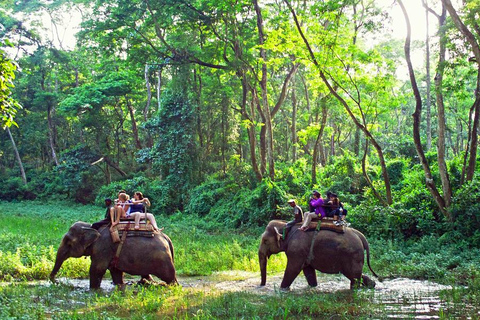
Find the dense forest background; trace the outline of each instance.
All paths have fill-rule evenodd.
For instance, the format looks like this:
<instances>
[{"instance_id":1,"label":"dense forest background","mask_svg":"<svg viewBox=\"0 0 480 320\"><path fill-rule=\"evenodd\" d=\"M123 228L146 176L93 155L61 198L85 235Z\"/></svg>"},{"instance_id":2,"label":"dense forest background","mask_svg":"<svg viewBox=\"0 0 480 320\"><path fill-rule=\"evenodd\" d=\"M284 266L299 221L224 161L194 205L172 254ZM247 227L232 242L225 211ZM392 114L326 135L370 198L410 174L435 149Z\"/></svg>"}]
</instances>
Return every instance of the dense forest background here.
<instances>
[{"instance_id":1,"label":"dense forest background","mask_svg":"<svg viewBox=\"0 0 480 320\"><path fill-rule=\"evenodd\" d=\"M357 228L371 235L408 238L431 234L480 246L480 186L477 156L480 108L480 5L479 1L422 0L424 14L429 22L424 40L411 40L419 25L405 13L405 39L393 38L389 12L372 0L291 1L197 0L112 0L107 2L90 0L20 1L2 0L0 39L2 58L2 125L0 133L0 194L1 200L63 200L101 204L104 197L115 196L118 190L141 191L153 202L152 212L171 214L180 211L229 227L258 226L273 218L292 218L286 199L294 197L305 210L312 189L338 192ZM82 17L74 48L69 48L64 40L61 27L67 17ZM398 0L387 8L403 8L403 1Z\"/></svg>"}]
</instances>

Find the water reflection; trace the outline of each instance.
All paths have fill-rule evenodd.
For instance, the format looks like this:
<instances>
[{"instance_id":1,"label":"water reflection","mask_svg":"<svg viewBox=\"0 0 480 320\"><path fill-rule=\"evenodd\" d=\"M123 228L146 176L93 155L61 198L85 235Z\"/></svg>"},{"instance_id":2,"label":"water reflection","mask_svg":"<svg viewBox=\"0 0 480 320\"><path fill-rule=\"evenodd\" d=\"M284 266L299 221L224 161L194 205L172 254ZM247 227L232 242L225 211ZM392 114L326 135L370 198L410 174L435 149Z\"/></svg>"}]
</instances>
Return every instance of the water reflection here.
<instances>
[{"instance_id":1,"label":"water reflection","mask_svg":"<svg viewBox=\"0 0 480 320\"><path fill-rule=\"evenodd\" d=\"M375 289L374 300L375 302L383 304L388 318L399 319L409 318L420 319L440 319L439 314L448 307L446 303L439 298L439 291L452 288L449 286L441 285L433 282L408 279L404 278L397 278L399 279L386 280L382 283L378 283Z\"/></svg>"}]
</instances>

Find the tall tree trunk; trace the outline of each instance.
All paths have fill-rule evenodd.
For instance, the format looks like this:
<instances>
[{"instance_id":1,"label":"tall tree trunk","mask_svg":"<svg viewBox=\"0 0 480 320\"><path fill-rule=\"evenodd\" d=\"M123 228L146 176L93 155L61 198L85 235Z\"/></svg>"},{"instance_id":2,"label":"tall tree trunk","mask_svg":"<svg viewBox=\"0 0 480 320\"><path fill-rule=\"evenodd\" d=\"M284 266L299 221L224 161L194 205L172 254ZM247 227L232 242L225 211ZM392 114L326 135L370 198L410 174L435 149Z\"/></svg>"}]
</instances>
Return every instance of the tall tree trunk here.
<instances>
[{"instance_id":1,"label":"tall tree trunk","mask_svg":"<svg viewBox=\"0 0 480 320\"><path fill-rule=\"evenodd\" d=\"M426 23L426 41L425 45L426 49L426 119L427 141L427 150L431 149L432 140L431 119L431 98L430 89L431 85L430 72L430 62L429 33L429 14L427 6L426 0L422 0L425 7Z\"/></svg>"},{"instance_id":2,"label":"tall tree trunk","mask_svg":"<svg viewBox=\"0 0 480 320\"><path fill-rule=\"evenodd\" d=\"M312 167L311 172L312 180L312 184L317 184L317 173L316 169L318 164L319 152L321 153L320 157L322 162L322 155L324 158L323 152L323 148L322 143L323 135L326 124L327 119L327 115L326 98L323 98L321 102L322 113L322 117L319 132L316 139L313 152L312 161ZM323 167L326 164L322 163Z\"/></svg>"},{"instance_id":3,"label":"tall tree trunk","mask_svg":"<svg viewBox=\"0 0 480 320\"><path fill-rule=\"evenodd\" d=\"M311 110L310 99L308 91L308 87L305 79L303 75L301 74L300 73L300 78L301 78L304 89L306 102L306 107L308 115L308 124L309 126L312 122Z\"/></svg>"},{"instance_id":4,"label":"tall tree trunk","mask_svg":"<svg viewBox=\"0 0 480 320\"><path fill-rule=\"evenodd\" d=\"M261 78L260 83L262 102L261 106L264 111L265 120L266 140L266 147L268 166L268 173L271 180L275 180L275 170L273 150L273 136L272 119L271 115L268 101L267 84L267 64L266 51L263 47L265 40L265 36L263 26L263 19L261 11L257 0L253 0L253 3L255 10L257 18L257 26L259 38L260 51L261 65Z\"/></svg>"},{"instance_id":5,"label":"tall tree trunk","mask_svg":"<svg viewBox=\"0 0 480 320\"><path fill-rule=\"evenodd\" d=\"M295 161L297 160L297 134L296 130L297 114L297 102L295 94L295 90L292 90L292 123L291 127L292 147L292 160Z\"/></svg>"},{"instance_id":6,"label":"tall tree trunk","mask_svg":"<svg viewBox=\"0 0 480 320\"><path fill-rule=\"evenodd\" d=\"M160 111L161 107L161 94L162 76L162 67L160 67L157 73L157 85L156 89L157 101L157 110Z\"/></svg>"},{"instance_id":7,"label":"tall tree trunk","mask_svg":"<svg viewBox=\"0 0 480 320\"><path fill-rule=\"evenodd\" d=\"M365 179L367 183L372 191L374 195L382 204L387 205L388 205L383 198L378 192L375 187L370 178L366 167L366 161L368 153L368 146L369 142L367 138L365 141L365 147L362 159L362 172Z\"/></svg>"},{"instance_id":8,"label":"tall tree trunk","mask_svg":"<svg viewBox=\"0 0 480 320\"><path fill-rule=\"evenodd\" d=\"M330 138L330 158L331 160L334 156L335 158L335 131L336 127L334 124L332 125L334 130L332 132Z\"/></svg>"},{"instance_id":9,"label":"tall tree trunk","mask_svg":"<svg viewBox=\"0 0 480 320\"><path fill-rule=\"evenodd\" d=\"M450 220L451 218L449 213L446 209L444 200L437 189L427 160L424 153L420 136L420 129L421 117L422 103L411 61L410 54L411 27L408 15L404 6L402 0L397 0L403 12L407 26L407 34L404 48L410 79L416 102L416 107L413 116L414 123L413 124L413 137L415 146L424 171L426 181L426 185L435 201L440 211Z\"/></svg>"},{"instance_id":10,"label":"tall tree trunk","mask_svg":"<svg viewBox=\"0 0 480 320\"><path fill-rule=\"evenodd\" d=\"M226 95L225 94L222 100L222 106L221 125L222 135L221 150L222 166L222 170L225 177L226 174L226 155L225 155L227 147L227 141L228 123L228 112L227 108L228 102Z\"/></svg>"},{"instance_id":11,"label":"tall tree trunk","mask_svg":"<svg viewBox=\"0 0 480 320\"><path fill-rule=\"evenodd\" d=\"M50 101L48 101L47 104L47 117L48 129L49 143L51 151L52 157L56 166L58 166L59 163L57 158L55 149L56 147L56 136L55 131L56 133L55 126L53 120L54 107L52 106Z\"/></svg>"},{"instance_id":12,"label":"tall tree trunk","mask_svg":"<svg viewBox=\"0 0 480 320\"><path fill-rule=\"evenodd\" d=\"M360 152L360 129L357 127L356 126L354 137L354 154L357 156L359 156Z\"/></svg>"},{"instance_id":13,"label":"tall tree trunk","mask_svg":"<svg viewBox=\"0 0 480 320\"><path fill-rule=\"evenodd\" d=\"M134 110L129 98L128 99L128 95L125 95L126 104L129 111L130 116L132 125L132 131L136 146L137 150L140 150L142 147L139 137L138 132L136 121L134 115Z\"/></svg>"},{"instance_id":14,"label":"tall tree trunk","mask_svg":"<svg viewBox=\"0 0 480 320\"><path fill-rule=\"evenodd\" d=\"M252 91L252 99L254 99L256 107L262 121L262 125L260 129L259 137L260 169L262 176L266 175L267 167L267 151L266 153L267 146L266 131L267 133L266 126L266 118L262 108L261 103L257 92L254 88Z\"/></svg>"},{"instance_id":15,"label":"tall tree trunk","mask_svg":"<svg viewBox=\"0 0 480 320\"><path fill-rule=\"evenodd\" d=\"M255 114L255 108L254 106L255 102L255 97L252 89L252 96L250 102L250 110L251 118L248 114L246 104L247 106L247 102L248 88L247 81L244 74L241 70L239 73L242 85L242 97L241 110L242 120L248 120L247 132L249 140L249 144L250 158L253 170L255 174L258 181L261 181L263 177L261 172L258 166L256 154L256 136L255 132L256 128L254 123L251 117Z\"/></svg>"},{"instance_id":16,"label":"tall tree trunk","mask_svg":"<svg viewBox=\"0 0 480 320\"><path fill-rule=\"evenodd\" d=\"M147 64L145 64L145 69L144 74L147 92L147 99L143 112L144 121L146 122L148 119L148 113L150 106L152 98L151 85L150 86L149 75L149 65Z\"/></svg>"},{"instance_id":17,"label":"tall tree trunk","mask_svg":"<svg viewBox=\"0 0 480 320\"><path fill-rule=\"evenodd\" d=\"M435 77L435 86L438 122L437 160L439 168L439 172L442 182L443 196L446 208L450 208L452 193L446 162L445 142L446 126L445 110L443 96L443 77L445 66L446 42L447 41L445 33L446 9L442 4L442 12L440 16L437 16L439 21L439 33L440 41L439 57L437 69Z\"/></svg>"},{"instance_id":18,"label":"tall tree trunk","mask_svg":"<svg viewBox=\"0 0 480 320\"><path fill-rule=\"evenodd\" d=\"M151 87L149 77L149 65L145 63L145 69L144 74L147 92L147 100L145 106L143 110L143 116L144 122L147 122L148 118L148 114L150 107L152 96ZM147 138L146 136L147 144L147 148L151 148L153 145L153 141L150 133L147 129L146 132Z\"/></svg>"},{"instance_id":19,"label":"tall tree trunk","mask_svg":"<svg viewBox=\"0 0 480 320\"><path fill-rule=\"evenodd\" d=\"M17 162L19 166L23 183L26 185L27 183L26 175L24 169L22 161L20 156L15 142L10 130L8 126L7 125L6 129L12 143L12 144Z\"/></svg>"},{"instance_id":20,"label":"tall tree trunk","mask_svg":"<svg viewBox=\"0 0 480 320\"><path fill-rule=\"evenodd\" d=\"M475 101L472 107L474 111L474 117L472 127L471 129L470 154L466 171L466 180L471 181L474 175L476 164L476 160L478 141L478 130L480 118L480 50L480 46L475 36L463 22L457 13L450 0L442 0L442 2L445 6L458 30L463 34L472 48L475 57L474 62L477 63L477 81L475 93Z\"/></svg>"}]
</instances>

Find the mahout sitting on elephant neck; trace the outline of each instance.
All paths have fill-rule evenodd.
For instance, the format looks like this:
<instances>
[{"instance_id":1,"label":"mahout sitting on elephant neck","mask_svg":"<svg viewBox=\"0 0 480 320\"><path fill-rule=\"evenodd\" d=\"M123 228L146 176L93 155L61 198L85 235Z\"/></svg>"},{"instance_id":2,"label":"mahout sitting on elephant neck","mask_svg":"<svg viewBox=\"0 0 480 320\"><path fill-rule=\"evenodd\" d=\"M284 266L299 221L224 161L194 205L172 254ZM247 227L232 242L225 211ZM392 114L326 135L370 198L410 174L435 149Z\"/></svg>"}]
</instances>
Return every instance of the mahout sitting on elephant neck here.
<instances>
[{"instance_id":1,"label":"mahout sitting on elephant neck","mask_svg":"<svg viewBox=\"0 0 480 320\"><path fill-rule=\"evenodd\" d=\"M133 275L139 275L146 278L151 274L156 276L168 284L176 284L177 282L174 264L174 249L170 238L162 232L156 232L153 237L131 237L124 244L115 266L111 265L119 244L113 243L108 228L93 229L91 224L79 221L73 224L64 236L58 249L54 267L49 278L54 281L55 277L65 260L72 257L91 256L90 273L90 288L95 289L99 288L105 272L109 270L115 285L123 285L123 272Z\"/></svg>"},{"instance_id":2,"label":"mahout sitting on elephant neck","mask_svg":"<svg viewBox=\"0 0 480 320\"><path fill-rule=\"evenodd\" d=\"M338 233L331 230L321 230L317 232L298 232L299 226L295 225L284 241L281 233L286 226L286 221L272 220L267 226L262 236L258 252L261 274L261 285L266 285L267 260L273 254L285 251L287 258L287 263L280 289L287 289L302 270L310 286L317 286L315 270L330 274L341 273L348 278L352 289L361 285L374 288L375 282L362 272L366 250L367 265L374 276L378 278L370 265L369 245L363 234L354 228L345 227L343 233Z\"/></svg>"}]
</instances>

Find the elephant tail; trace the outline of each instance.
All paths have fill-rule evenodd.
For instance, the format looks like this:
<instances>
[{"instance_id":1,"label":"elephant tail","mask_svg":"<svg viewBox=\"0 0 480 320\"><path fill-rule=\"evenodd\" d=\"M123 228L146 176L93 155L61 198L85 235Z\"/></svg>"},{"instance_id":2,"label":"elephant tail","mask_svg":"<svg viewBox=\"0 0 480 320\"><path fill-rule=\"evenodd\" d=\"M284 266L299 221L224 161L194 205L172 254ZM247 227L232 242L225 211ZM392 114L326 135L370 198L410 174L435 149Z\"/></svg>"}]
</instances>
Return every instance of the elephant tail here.
<instances>
[{"instance_id":1,"label":"elephant tail","mask_svg":"<svg viewBox=\"0 0 480 320\"><path fill-rule=\"evenodd\" d=\"M367 240L363 234L357 230L354 230L361 240L365 251L366 251L367 255L367 264L369 268L372 273L376 278L380 279L380 278L373 270L370 264L370 258L369 245Z\"/></svg>"},{"instance_id":2,"label":"elephant tail","mask_svg":"<svg viewBox=\"0 0 480 320\"><path fill-rule=\"evenodd\" d=\"M174 249L173 244L170 238L165 234L163 234L163 235L167 241L169 245L170 251L172 257L172 261L174 264Z\"/></svg>"}]
</instances>

